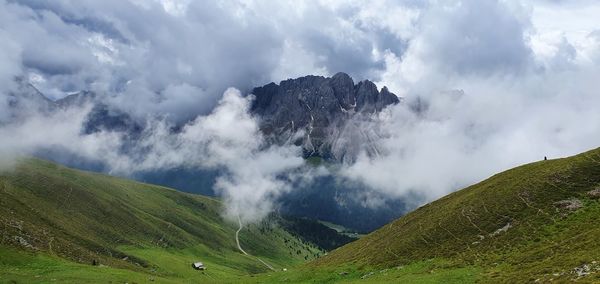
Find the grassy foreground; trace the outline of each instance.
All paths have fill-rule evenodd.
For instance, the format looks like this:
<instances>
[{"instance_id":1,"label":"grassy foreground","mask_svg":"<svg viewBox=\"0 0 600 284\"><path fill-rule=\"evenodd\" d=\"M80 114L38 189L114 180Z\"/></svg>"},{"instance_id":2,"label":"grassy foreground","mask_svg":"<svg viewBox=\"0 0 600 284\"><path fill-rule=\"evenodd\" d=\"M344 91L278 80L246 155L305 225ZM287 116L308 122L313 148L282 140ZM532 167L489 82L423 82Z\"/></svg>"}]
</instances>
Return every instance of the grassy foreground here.
<instances>
[{"instance_id":1,"label":"grassy foreground","mask_svg":"<svg viewBox=\"0 0 600 284\"><path fill-rule=\"evenodd\" d=\"M218 280L234 281L241 277L270 270L254 258L260 258L279 270L310 260L322 253L320 249L283 229L274 217L257 224L244 227L240 234L241 245L252 257L239 253L235 241L236 223L225 220L221 217L222 204L215 199L103 175L70 169L46 161L28 159L21 162L14 171L0 173L0 282L26 283L37 282L79 283L86 282L141 283L150 281L167 282L210 282ZM203 261L209 269L204 272L193 270L190 264L195 261Z\"/></svg>"},{"instance_id":2,"label":"grassy foreground","mask_svg":"<svg viewBox=\"0 0 600 284\"><path fill-rule=\"evenodd\" d=\"M0 282L28 282L181 283L337 283L540 283L557 282L600 283L600 148L573 157L537 162L512 169L426 205L366 236L307 264L302 264L306 256L316 257L317 250L269 221L244 229L242 245L253 254L273 264L278 271L268 271L253 259L237 253L233 238L235 225L220 219L218 200L184 194L166 189L68 169L37 160L26 162L14 173L0 177L0 199L2 242L0 249ZM189 261L199 258L212 268L203 273L188 269ZM102 265L93 266L88 263L97 258ZM73 185L81 186L81 190L69 192ZM90 188L94 188L91 199L86 193ZM102 217L117 216L120 222ZM77 202L65 202L75 195Z\"/></svg>"},{"instance_id":3,"label":"grassy foreground","mask_svg":"<svg viewBox=\"0 0 600 284\"><path fill-rule=\"evenodd\" d=\"M496 175L482 182L451 194L424 206L368 235L333 252L309 265L310 269L318 270L349 265L363 271L413 265L427 261L446 260L458 269L465 269L479 272L478 282L497 283L558 282L575 281L582 283L600 283L600 148L573 157L538 162L518 167Z\"/></svg>"}]
</instances>

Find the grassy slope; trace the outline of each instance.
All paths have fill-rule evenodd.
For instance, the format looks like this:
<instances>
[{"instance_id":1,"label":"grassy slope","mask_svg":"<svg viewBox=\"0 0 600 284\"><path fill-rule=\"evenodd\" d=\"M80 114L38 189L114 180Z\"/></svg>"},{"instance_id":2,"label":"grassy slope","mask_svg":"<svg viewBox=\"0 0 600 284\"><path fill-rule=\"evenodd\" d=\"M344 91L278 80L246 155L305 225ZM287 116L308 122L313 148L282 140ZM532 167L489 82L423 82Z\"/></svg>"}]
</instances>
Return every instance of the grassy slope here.
<instances>
[{"instance_id":1,"label":"grassy slope","mask_svg":"<svg viewBox=\"0 0 600 284\"><path fill-rule=\"evenodd\" d=\"M237 224L225 221L220 217L221 205L217 200L201 196L182 193L165 188L92 173L69 169L46 161L31 159L21 162L15 171L0 174L0 282L12 281L25 282L37 281L82 282L93 280L143 282L153 279L167 281L205 281L217 279L236 279L248 274L267 271L264 266L251 257L241 255L237 250L234 237ZM312 259L319 251L310 244L306 244L279 227L275 222L266 221L260 224L249 226L241 232L240 240L245 250L279 268L303 262L306 256ZM190 264L197 259L205 262L209 268L205 273L192 270ZM92 261L99 262L100 266L91 266Z\"/></svg>"},{"instance_id":2,"label":"grassy slope","mask_svg":"<svg viewBox=\"0 0 600 284\"><path fill-rule=\"evenodd\" d=\"M569 158L537 162L512 169L426 205L366 236L334 251L308 265L285 274L274 275L263 279L328 282L361 282L437 283L441 281L452 283L486 282L493 283L514 283L559 281L600 282L600 201L591 197L586 193L600 186L600 148ZM554 203L573 198L580 200L583 206L575 211L563 208ZM590 274L579 277L574 269L588 266ZM498 230L504 227L509 227L506 231ZM305 276L309 270L312 277Z\"/></svg>"},{"instance_id":3,"label":"grassy slope","mask_svg":"<svg viewBox=\"0 0 600 284\"><path fill-rule=\"evenodd\" d=\"M469 283L473 282L516 283L557 280L561 282L577 279L579 283L600 282L600 222L600 202L586 194L600 185L600 148L569 158L536 162L498 174L485 181L449 195L422 207L371 234L332 252L310 264L284 272L266 273L251 277L244 275L253 269L250 260L247 267L242 265L243 259L229 260L236 267L220 267L222 259L231 256L241 257L232 249L233 240L229 235L234 229L233 225L218 227L225 232L223 238L210 238L205 245L176 247L178 234L173 235L169 249L142 242L117 246L124 252L148 262L148 268L124 265L127 269L126 279L138 279L142 282L148 275L147 270L156 267L157 281L189 279L190 272L177 262L188 257L200 255L203 250L215 267L213 276L205 275L195 277L225 277L225 281L262 282L345 282L376 283L387 282L410 283ZM124 270L109 268L69 263L53 268L56 261L53 256L31 255L0 249L0 281L27 271L28 277L35 280L35 271L42 271L42 277L73 275L80 268L87 275L109 274L117 280ZM17 175L9 178L3 177L0 185L1 203L19 181ZM218 216L218 202L196 196L180 195L193 199L200 198L206 206L201 216ZM573 212L554 203L573 198L580 200L583 206ZM272 252L262 254L283 264L288 256ZM7 212L2 211L2 231L20 225L6 221ZM585 266L593 273L579 277L574 270ZM11 255L18 255L22 265L6 264L14 261ZM161 208L187 208L191 205L175 206L177 202ZM41 175L27 176L28 171L24 171L26 181ZM260 229L256 228L246 235L259 234ZM260 254L268 248L257 248L254 253ZM175 193L158 187L155 191ZM217 240L227 240L220 244L211 244ZM269 232L262 238L270 238L273 232ZM127 204L137 204L132 200L127 199ZM55 207L69 202L56 202ZM149 260L162 263L158 267ZM68 266L64 272L54 272ZM44 220L45 214L36 214ZM221 245L230 248L218 250ZM52 263L48 269L43 263ZM67 193L58 194L64 199ZM46 180L35 183L47 184ZM154 187L138 184L146 188ZM498 230L507 227L506 231Z\"/></svg>"}]
</instances>

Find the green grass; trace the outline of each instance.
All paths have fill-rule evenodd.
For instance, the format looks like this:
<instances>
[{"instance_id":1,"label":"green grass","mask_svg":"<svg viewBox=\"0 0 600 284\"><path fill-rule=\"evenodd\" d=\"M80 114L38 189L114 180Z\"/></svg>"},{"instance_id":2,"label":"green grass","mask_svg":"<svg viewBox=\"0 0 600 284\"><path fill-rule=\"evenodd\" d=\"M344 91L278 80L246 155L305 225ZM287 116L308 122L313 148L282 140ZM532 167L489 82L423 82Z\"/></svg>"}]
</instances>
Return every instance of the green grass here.
<instances>
[{"instance_id":1,"label":"green grass","mask_svg":"<svg viewBox=\"0 0 600 284\"><path fill-rule=\"evenodd\" d=\"M317 268L311 267L301 267L285 272L262 274L254 277L255 283L283 283L287 282L298 283L336 283L340 282L347 283L439 283L474 283L479 280L481 273L479 268L472 266L458 266L447 261L439 259L432 259L430 260L415 262L408 265L387 268L367 267L363 267L359 269L354 265L349 264L333 267L321 267Z\"/></svg>"},{"instance_id":2,"label":"green grass","mask_svg":"<svg viewBox=\"0 0 600 284\"><path fill-rule=\"evenodd\" d=\"M145 283L152 279L159 283L223 282L228 283L383 283L497 283L558 282L599 283L600 276L600 201L588 195L589 191L600 187L600 148L573 157L537 162L512 169L423 206L376 231L304 265L304 257L314 257L320 250L292 235L270 220L244 228L241 243L249 252L274 265L279 272L268 271L254 259L237 253L233 237L237 226L220 218L221 204L217 200L105 176L72 170L39 160L27 160L14 172L0 176L0 282L72 282L130 282ZM581 207L572 211L559 206L557 202L572 199L581 201ZM196 259L204 261L210 269L203 273L186 268ZM103 266L89 266L92 259L98 260Z\"/></svg>"},{"instance_id":3,"label":"green grass","mask_svg":"<svg viewBox=\"0 0 600 284\"><path fill-rule=\"evenodd\" d=\"M176 281L157 276L125 269L121 269L104 266L92 266L76 263L59 258L43 254L26 252L12 248L4 247L0 247L0 283L89 283L93 282L136 283L145 283L153 280L163 283L176 283Z\"/></svg>"},{"instance_id":4,"label":"green grass","mask_svg":"<svg viewBox=\"0 0 600 284\"><path fill-rule=\"evenodd\" d=\"M55 279L60 282L87 282L93 279L102 282L127 280L137 282L145 282L150 278L180 282L202 279L209 281L211 277L236 279L234 278L269 270L254 258L238 253L234 238L237 225L222 218L222 204L216 199L183 193L170 189L87 172L74 170L41 160L25 159L13 171L0 174L0 265L0 282L16 281L23 283L47 281L41 279ZM275 215L260 223L244 227L240 234L240 242L247 252L262 259L279 269L302 263L323 252L281 228ZM204 273L193 270L190 265L194 261L203 261L209 269ZM100 265L92 266L93 261Z\"/></svg>"},{"instance_id":5,"label":"green grass","mask_svg":"<svg viewBox=\"0 0 600 284\"><path fill-rule=\"evenodd\" d=\"M346 265L351 265L362 271L369 267L386 268L416 263L430 259L444 259L463 267L478 267L481 272L480 282L505 283L516 283L553 280L568 281L576 279L580 282L600 282L600 202L596 199L591 199L586 193L600 186L600 150L596 149L570 158L542 161L518 167L496 175L484 181L430 203L366 236L332 252L309 265L313 269L317 270ZM559 207L554 203L576 197L583 203L583 207L573 212ZM576 275L575 268L587 265L593 273L580 277ZM511 225L505 232L498 229Z\"/></svg>"}]
</instances>

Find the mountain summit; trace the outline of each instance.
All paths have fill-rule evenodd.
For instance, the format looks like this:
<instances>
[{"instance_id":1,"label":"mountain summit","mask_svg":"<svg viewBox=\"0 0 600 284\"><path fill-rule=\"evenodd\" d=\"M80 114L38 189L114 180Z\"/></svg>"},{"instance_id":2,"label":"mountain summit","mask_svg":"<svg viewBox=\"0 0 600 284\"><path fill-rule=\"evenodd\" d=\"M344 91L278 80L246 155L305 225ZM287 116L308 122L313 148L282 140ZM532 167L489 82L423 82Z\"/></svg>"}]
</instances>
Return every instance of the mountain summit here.
<instances>
[{"instance_id":1,"label":"mountain summit","mask_svg":"<svg viewBox=\"0 0 600 284\"><path fill-rule=\"evenodd\" d=\"M356 85L348 74L339 72L330 78L319 76L308 76L282 81L279 85L272 83L253 89L252 94L256 97L251 110L261 118L261 129L272 142L279 143L291 142L301 145L306 156L319 156L327 159L340 160L355 154L358 145L349 145L349 141L362 142L369 141L369 135L364 133L357 133L353 127L348 128L349 122L355 117L363 117L378 113L386 107L400 102L399 98L385 87L379 91L374 83L368 80L360 81Z\"/></svg>"},{"instance_id":2,"label":"mountain summit","mask_svg":"<svg viewBox=\"0 0 600 284\"><path fill-rule=\"evenodd\" d=\"M251 106L251 112L257 119L267 145L296 145L302 147L305 157L318 157L336 163L351 163L363 152L370 156L376 156L386 151L379 148L380 130L371 123L386 107L401 101L385 87L378 89L374 83L367 80L356 83L346 73L338 73L332 77L310 76L285 80L278 84L273 83L253 89L251 93L256 97ZM76 111L83 106L83 116L79 130L82 138L99 133L109 134L117 140L116 151L125 158L138 159L147 155L147 146L142 135L152 135L152 128L147 117L137 116L120 106L109 94L86 91L77 92L56 101L49 100L29 82L22 80L10 98L11 114L4 116L12 120L22 119L34 113L51 114L71 109ZM289 215L313 218L335 223L356 231L364 232L372 230L398 217L406 208L402 200L387 201L376 208L366 207L358 197L364 188L360 185L339 184L333 175L320 177L309 185L294 185L307 187L278 197L282 212ZM144 171L133 169L132 178L171 187L184 191L215 196L214 186L220 170L179 167L167 167ZM36 150L33 154L37 157L60 162L75 168L104 172L109 171L112 165L99 158L80 155L69 148L54 146ZM167 124L169 135L178 135L185 124Z\"/></svg>"}]
</instances>

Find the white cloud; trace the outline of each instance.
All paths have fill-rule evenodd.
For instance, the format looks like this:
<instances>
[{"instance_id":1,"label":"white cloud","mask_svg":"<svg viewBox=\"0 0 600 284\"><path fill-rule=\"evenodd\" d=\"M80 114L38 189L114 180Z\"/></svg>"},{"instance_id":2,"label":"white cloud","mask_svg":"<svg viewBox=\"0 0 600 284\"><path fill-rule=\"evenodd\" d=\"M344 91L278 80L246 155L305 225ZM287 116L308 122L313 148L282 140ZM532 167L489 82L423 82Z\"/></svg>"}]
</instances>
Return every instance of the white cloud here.
<instances>
[{"instance_id":1,"label":"white cloud","mask_svg":"<svg viewBox=\"0 0 600 284\"><path fill-rule=\"evenodd\" d=\"M378 83L388 85L407 98L406 104L390 107L389 114L365 125L369 129L376 129L382 138L377 142L384 155L373 157L361 156L356 163L344 168L341 173L344 178L362 183L376 193L413 200L417 203L429 201L483 179L502 170L524 163L539 160L546 156L553 158L572 155L598 146L600 139L600 116L593 106L600 104L596 91L600 88L600 70L594 61L600 49L597 39L592 33L600 24L582 20L575 25L587 31L585 41L571 42L570 25L562 26L562 22L569 21L570 16L562 17L563 21L547 18L555 23L553 27L540 33L540 19L536 17L530 25L528 7L509 1L458 1L444 3L423 11L419 23L419 28L404 54L385 53L386 70ZM569 9L579 10L583 7L575 5ZM413 108L419 108L422 112L414 113Z\"/></svg>"},{"instance_id":2,"label":"white cloud","mask_svg":"<svg viewBox=\"0 0 600 284\"><path fill-rule=\"evenodd\" d=\"M368 187L375 193L382 193L388 196L426 202L481 180L503 170L525 163L541 160L545 156L556 158L572 155L597 147L600 140L600 115L593 107L600 103L596 90L600 89L600 70L596 67L573 65L569 69L553 66L541 72L530 71L522 74L517 80L513 77L457 77L447 76L446 81L432 83L429 90L419 84L419 90L424 94L418 102L425 106L419 114L411 110L417 103L414 97L409 99L408 104L398 105L388 109L389 113L367 127L380 131L381 140L377 141L384 155L376 157L361 156L356 163L348 166L341 173L347 179L360 182ZM443 88L462 90L443 92Z\"/></svg>"},{"instance_id":3,"label":"white cloud","mask_svg":"<svg viewBox=\"0 0 600 284\"><path fill-rule=\"evenodd\" d=\"M0 129L0 158L2 169L12 166L15 158L49 149L56 149L75 154L82 159L101 162L107 166L110 173L121 175L127 175L138 171L158 169L168 169L181 167L219 170L220 174L214 189L224 198L226 205L226 214L235 220L239 214L244 222L258 221L273 209L275 199L283 193L290 190L290 175L304 164L299 148L295 146L272 146L266 145L255 118L250 115L249 110L252 97L243 97L238 90L230 88L226 91L216 107L210 114L198 117L184 126L180 132L172 132L170 123L164 120L155 120L145 129L137 142L129 141L118 132L102 131L91 134L83 134L81 128L92 106L59 111L48 115L32 113L23 120L4 125ZM123 147L129 147L127 151L122 151Z\"/></svg>"},{"instance_id":4,"label":"white cloud","mask_svg":"<svg viewBox=\"0 0 600 284\"><path fill-rule=\"evenodd\" d=\"M406 104L395 106L377 120L361 122L381 136L382 155L377 158L361 156L356 163L340 169L346 179L363 183L371 189L364 195L377 199L383 195L429 200L507 168L543 157L565 156L597 146L600 130L596 111L600 54L600 26L596 19L600 6L594 1L414 1L234 1L230 2L164 1L8 1L0 0L0 111L8 107L6 90L15 76L24 75L54 99L68 92L89 89L108 94L110 103L150 123L129 155L122 154L122 136L111 131L87 135L79 133L87 110L32 118L22 123L1 126L0 159L50 147L66 148L84 157L104 161L114 173L125 174L139 170L180 167L209 167L223 171L216 185L228 203L229 216L245 211L245 220L250 221L265 215L278 195L290 189L288 178L302 163L296 147L266 147L255 120L248 112L248 98L227 87L233 86L243 90L277 80L309 74L329 75L338 71L348 72L357 80L369 78L407 98ZM171 130L175 120L183 128L177 133ZM417 114L410 108L419 105L423 112Z\"/></svg>"},{"instance_id":5,"label":"white cloud","mask_svg":"<svg viewBox=\"0 0 600 284\"><path fill-rule=\"evenodd\" d=\"M280 176L302 166L304 161L300 156L299 148L294 146L280 147L266 145L255 118L249 114L250 101L251 97L242 97L238 90L228 89L214 110L209 115L199 117L184 127L180 134L168 134L163 127L153 128L143 140L142 144L150 148L141 161L137 161L133 169L140 170L156 168L165 168L181 166L222 169L223 173L218 179L215 188L223 197L227 205L227 215L231 217L241 216L242 220L249 222L259 220L272 210L274 200L282 193L290 190L288 182Z\"/></svg>"},{"instance_id":6,"label":"white cloud","mask_svg":"<svg viewBox=\"0 0 600 284\"><path fill-rule=\"evenodd\" d=\"M402 32L410 30L415 11L400 5L377 18L377 7L365 10L366 1L347 5L308 1L304 2L240 1L208 3L182 0L130 1L113 0L103 1L11 1L1 0L0 5L0 27L12 37L18 48L23 50L23 60L12 64L26 73L35 73L43 77L45 83L37 85L47 96L59 98L67 93L88 89L122 95L125 102L132 96L145 97L144 101L153 102L155 95L175 86L185 85L204 91L195 97L195 105L201 105L194 114L206 113L212 109L226 88L232 86L246 91L255 86L305 74L330 74L342 71L350 73L361 79L375 77L383 70L383 60L373 55L375 51L389 49L401 52ZM153 113L183 119L188 117L179 118L177 111L161 103L150 108ZM136 83L136 96L127 91L127 81ZM392 20L395 13L401 13L402 19ZM150 112L145 103L139 110ZM189 101L182 101L180 105L189 105Z\"/></svg>"}]
</instances>

